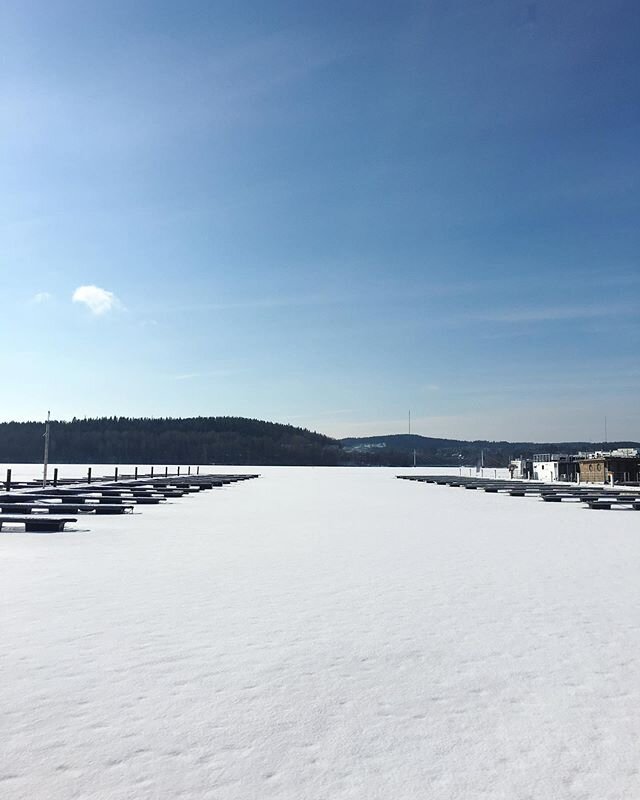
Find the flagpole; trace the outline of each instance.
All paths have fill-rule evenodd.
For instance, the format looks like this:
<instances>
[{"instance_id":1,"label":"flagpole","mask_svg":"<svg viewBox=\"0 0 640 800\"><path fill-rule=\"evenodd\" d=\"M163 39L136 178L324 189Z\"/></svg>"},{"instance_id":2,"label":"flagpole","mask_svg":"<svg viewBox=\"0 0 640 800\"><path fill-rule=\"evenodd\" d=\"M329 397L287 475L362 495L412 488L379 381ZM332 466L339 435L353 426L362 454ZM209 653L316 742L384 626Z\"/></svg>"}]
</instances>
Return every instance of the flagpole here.
<instances>
[{"instance_id":1,"label":"flagpole","mask_svg":"<svg viewBox=\"0 0 640 800\"><path fill-rule=\"evenodd\" d=\"M47 474L49 455L50 424L50 411L48 411L44 437L45 441L44 448L44 456L43 475L42 488L46 488L47 478Z\"/></svg>"}]
</instances>

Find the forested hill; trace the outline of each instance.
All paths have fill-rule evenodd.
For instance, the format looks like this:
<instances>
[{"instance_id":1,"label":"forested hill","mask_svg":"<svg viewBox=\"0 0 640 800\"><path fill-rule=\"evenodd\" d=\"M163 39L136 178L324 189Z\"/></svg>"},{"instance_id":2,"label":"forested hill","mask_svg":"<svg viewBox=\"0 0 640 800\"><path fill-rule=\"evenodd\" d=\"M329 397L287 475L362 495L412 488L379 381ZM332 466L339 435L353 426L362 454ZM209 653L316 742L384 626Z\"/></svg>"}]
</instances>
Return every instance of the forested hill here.
<instances>
[{"instance_id":1,"label":"forested hill","mask_svg":"<svg viewBox=\"0 0 640 800\"><path fill-rule=\"evenodd\" d=\"M61 463L179 464L314 465L335 465L341 462L341 448L338 442L328 437L293 426L236 417L204 417L181 419L141 419L111 417L67 422L51 421L50 461ZM0 423L0 463L42 463L44 426L42 422Z\"/></svg>"},{"instance_id":2,"label":"forested hill","mask_svg":"<svg viewBox=\"0 0 640 800\"><path fill-rule=\"evenodd\" d=\"M517 442L478 440L472 441L437 438L406 434L389 435L341 439L345 459L351 463L374 464L388 464L396 466L408 466L413 464L413 453L415 449L417 464L425 466L472 465L478 464L482 451L485 467L506 467L511 459L519 456L530 457L535 453L576 453L580 451L608 450L620 447L640 447L637 442L625 441L602 443L584 442Z\"/></svg>"},{"instance_id":3,"label":"forested hill","mask_svg":"<svg viewBox=\"0 0 640 800\"><path fill-rule=\"evenodd\" d=\"M476 465L483 450L485 467L505 467L513 457L541 452L571 452L618 447L640 447L635 442L611 442L607 444L583 442L552 443L468 441L402 434L338 440L294 426L237 417L202 417L182 419L165 418L161 419L111 417L51 423L50 458L51 463L176 464L299 465L380 465L404 467L413 464L413 450L418 466ZM44 423L40 422L0 422L0 463L42 463Z\"/></svg>"}]
</instances>

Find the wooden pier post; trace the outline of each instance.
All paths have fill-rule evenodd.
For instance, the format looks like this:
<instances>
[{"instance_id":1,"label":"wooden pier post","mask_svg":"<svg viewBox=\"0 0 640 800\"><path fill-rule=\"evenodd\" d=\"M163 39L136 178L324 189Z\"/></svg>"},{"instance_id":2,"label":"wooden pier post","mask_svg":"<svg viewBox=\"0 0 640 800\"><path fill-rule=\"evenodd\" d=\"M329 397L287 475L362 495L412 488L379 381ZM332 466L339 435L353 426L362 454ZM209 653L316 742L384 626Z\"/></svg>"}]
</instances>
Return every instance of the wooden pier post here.
<instances>
[{"instance_id":1,"label":"wooden pier post","mask_svg":"<svg viewBox=\"0 0 640 800\"><path fill-rule=\"evenodd\" d=\"M165 467L165 478L168 477L168 467Z\"/></svg>"},{"instance_id":2,"label":"wooden pier post","mask_svg":"<svg viewBox=\"0 0 640 800\"><path fill-rule=\"evenodd\" d=\"M150 468L150 477L153 478L154 476L154 468L152 465Z\"/></svg>"},{"instance_id":3,"label":"wooden pier post","mask_svg":"<svg viewBox=\"0 0 640 800\"><path fill-rule=\"evenodd\" d=\"M136 465L134 472L134 480L137 480L138 478L138 468Z\"/></svg>"},{"instance_id":4,"label":"wooden pier post","mask_svg":"<svg viewBox=\"0 0 640 800\"><path fill-rule=\"evenodd\" d=\"M90 467L88 468L87 479L87 483L90 484L92 480L92 468Z\"/></svg>"},{"instance_id":5,"label":"wooden pier post","mask_svg":"<svg viewBox=\"0 0 640 800\"><path fill-rule=\"evenodd\" d=\"M10 491L11 487L12 471L9 467L7 470L6 478L6 482L5 486L7 491Z\"/></svg>"},{"instance_id":6,"label":"wooden pier post","mask_svg":"<svg viewBox=\"0 0 640 800\"><path fill-rule=\"evenodd\" d=\"M115 467L114 476L114 481L117 482L118 480L118 467Z\"/></svg>"},{"instance_id":7,"label":"wooden pier post","mask_svg":"<svg viewBox=\"0 0 640 800\"><path fill-rule=\"evenodd\" d=\"M57 487L58 481L58 468L54 468L53 482L53 486L56 487Z\"/></svg>"},{"instance_id":8,"label":"wooden pier post","mask_svg":"<svg viewBox=\"0 0 640 800\"><path fill-rule=\"evenodd\" d=\"M177 476L180 476L180 466L178 466L177 469Z\"/></svg>"}]
</instances>

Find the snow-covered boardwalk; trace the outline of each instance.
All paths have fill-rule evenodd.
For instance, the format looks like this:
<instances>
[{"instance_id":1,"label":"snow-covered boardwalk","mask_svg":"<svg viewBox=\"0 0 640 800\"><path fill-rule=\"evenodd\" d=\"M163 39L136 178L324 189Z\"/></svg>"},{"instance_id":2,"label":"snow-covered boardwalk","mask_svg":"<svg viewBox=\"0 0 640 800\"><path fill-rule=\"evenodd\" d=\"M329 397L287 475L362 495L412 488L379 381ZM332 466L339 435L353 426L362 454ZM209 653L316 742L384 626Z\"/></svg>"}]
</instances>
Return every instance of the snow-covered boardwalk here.
<instances>
[{"instance_id":1,"label":"snow-covered boardwalk","mask_svg":"<svg viewBox=\"0 0 640 800\"><path fill-rule=\"evenodd\" d=\"M90 534L0 534L0 797L15 800L218 798L224 800L378 798L386 800L473 799L640 798L640 516L636 512L595 514L578 507L398 481L388 470L260 468L263 478L150 509L137 518L91 518Z\"/></svg>"}]
</instances>

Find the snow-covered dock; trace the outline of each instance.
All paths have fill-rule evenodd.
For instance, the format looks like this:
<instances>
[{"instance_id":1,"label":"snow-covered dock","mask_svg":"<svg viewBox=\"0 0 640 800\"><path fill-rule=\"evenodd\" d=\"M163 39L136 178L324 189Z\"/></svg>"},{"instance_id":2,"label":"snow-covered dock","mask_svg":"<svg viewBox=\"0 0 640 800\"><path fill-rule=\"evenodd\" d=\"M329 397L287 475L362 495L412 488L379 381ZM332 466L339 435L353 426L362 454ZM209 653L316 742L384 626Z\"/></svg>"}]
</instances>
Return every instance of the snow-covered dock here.
<instances>
[{"instance_id":1,"label":"snow-covered dock","mask_svg":"<svg viewBox=\"0 0 640 800\"><path fill-rule=\"evenodd\" d=\"M445 475L444 476L412 474L397 475L398 479L421 483L434 484L474 490L479 490L489 493L505 493L512 497L539 496L543 501L558 503L564 501L583 503L590 509L607 510L640 510L640 490L630 487L618 489L604 485L599 486L593 484L582 486L565 483L549 483L525 480L478 478Z\"/></svg>"},{"instance_id":2,"label":"snow-covered dock","mask_svg":"<svg viewBox=\"0 0 640 800\"><path fill-rule=\"evenodd\" d=\"M574 505L432 486L420 488L384 469L260 468L262 479L147 508L135 523L123 516L91 518L92 532L45 536L3 533L0 539L0 709L0 796L17 800L216 798L222 800L388 798L618 799L640 797L640 719L639 518L637 514L593 514Z\"/></svg>"},{"instance_id":3,"label":"snow-covered dock","mask_svg":"<svg viewBox=\"0 0 640 800\"><path fill-rule=\"evenodd\" d=\"M53 488L46 486L38 487L27 484L27 488L20 488L13 493L0 493L0 531L8 524L22 526L25 532L63 532L66 524L78 522L76 518L53 516L64 513L103 515L121 514L146 505L157 505L169 498L175 498L201 491L206 491L257 477L259 475L226 475L213 477L201 476L168 479L151 477L142 481L135 479L129 481L75 482L72 488L58 488L56 475ZM6 483L7 487L11 484L8 476Z\"/></svg>"}]
</instances>

